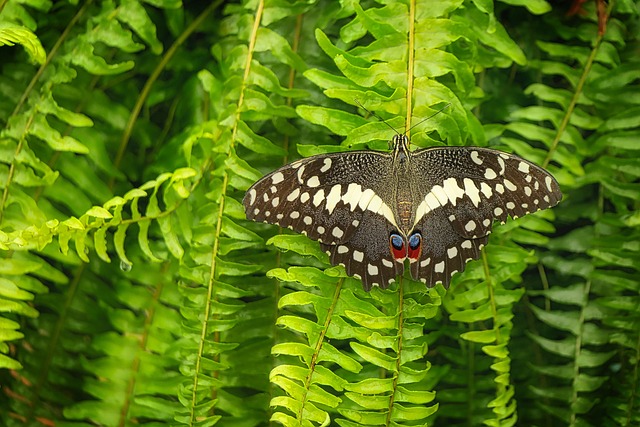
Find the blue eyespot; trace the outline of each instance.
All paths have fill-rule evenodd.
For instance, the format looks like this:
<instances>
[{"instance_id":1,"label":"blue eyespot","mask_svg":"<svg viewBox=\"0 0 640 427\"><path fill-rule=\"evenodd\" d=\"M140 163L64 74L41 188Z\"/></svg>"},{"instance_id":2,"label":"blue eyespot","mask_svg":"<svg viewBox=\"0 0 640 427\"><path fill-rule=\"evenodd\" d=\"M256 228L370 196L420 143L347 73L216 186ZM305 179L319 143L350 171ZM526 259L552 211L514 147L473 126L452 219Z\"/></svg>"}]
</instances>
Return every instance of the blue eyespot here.
<instances>
[{"instance_id":1,"label":"blue eyespot","mask_svg":"<svg viewBox=\"0 0 640 427\"><path fill-rule=\"evenodd\" d=\"M416 232L409 237L409 245L410 249L414 250L418 248L420 246L421 242L421 236L419 232Z\"/></svg>"},{"instance_id":2,"label":"blue eyespot","mask_svg":"<svg viewBox=\"0 0 640 427\"><path fill-rule=\"evenodd\" d=\"M396 234L391 234L390 239L391 244L395 250L402 250L404 243L403 239L400 235Z\"/></svg>"}]
</instances>

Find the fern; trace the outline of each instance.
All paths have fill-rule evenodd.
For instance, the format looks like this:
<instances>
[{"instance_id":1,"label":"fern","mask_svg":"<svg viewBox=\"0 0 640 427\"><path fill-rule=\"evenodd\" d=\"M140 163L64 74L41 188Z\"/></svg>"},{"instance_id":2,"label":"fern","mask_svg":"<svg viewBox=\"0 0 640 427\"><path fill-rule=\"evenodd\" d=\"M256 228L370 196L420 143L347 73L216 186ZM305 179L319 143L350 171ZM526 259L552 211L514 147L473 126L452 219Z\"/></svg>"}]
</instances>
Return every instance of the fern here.
<instances>
[{"instance_id":1,"label":"fern","mask_svg":"<svg viewBox=\"0 0 640 427\"><path fill-rule=\"evenodd\" d=\"M0 124L0 385L0 425L198 425L255 426L270 423L291 426L338 425L638 425L638 406L638 228L637 96L638 2L619 0L604 15L589 3L573 17L544 1L518 2L266 1L183 4L177 0L59 2L10 0L0 4ZM446 292L401 278L391 289L367 292L340 267L331 267L315 241L245 220L241 197L254 180L295 157L360 148L387 149L392 130L359 107L359 103L398 130L409 129L414 145L487 145L511 151L551 169L567 196L557 208L497 226L482 259L471 263ZM450 104L441 114L420 122Z\"/></svg>"},{"instance_id":2,"label":"fern","mask_svg":"<svg viewBox=\"0 0 640 427\"><path fill-rule=\"evenodd\" d=\"M595 398L613 384L610 374L617 350L612 345L610 323L607 319L612 313L602 309L603 301L625 297L608 286L606 277L618 277L604 271L625 265L614 257L598 257L608 250L602 248L634 235L620 228L615 231L607 225L619 221L619 215L627 215L628 211L614 201L614 212L608 213L608 187L619 179L626 180L625 175L610 169L597 171L602 161L608 164L610 157L606 155L591 163L588 158L601 151L616 150L615 143L593 144L612 137L606 123L625 109L619 105L613 106L599 96L598 83L614 77L624 48L623 23L614 16L625 9L623 5L620 10L610 9L611 17L606 23L606 33L599 35L597 22L587 22L574 30L562 26L564 43L538 42L542 58L531 65L541 72L542 80L531 85L524 92L539 99L540 104L519 110L505 129L519 136L502 140L511 147L547 163L552 159L563 165L555 173L574 188L558 212L565 222L586 220L592 224L585 223L545 245L552 250L541 259L545 273L541 278L544 289L529 292L533 299L529 309L542 324L534 328L543 332L531 333L530 338L544 352L533 365L535 372L545 376L545 383L531 383L531 389L541 408L550 415L560 419L564 425L597 425L614 418L614 425L632 425L636 416L632 408L634 392L623 394L625 416L620 416L613 399L604 404ZM539 141L552 149L548 154L528 149L520 137ZM584 197L594 197L594 184L602 182L602 187L597 202L585 209ZM550 123L556 134L555 139L547 139L543 122ZM554 88L549 82L558 75L569 85ZM594 43L590 50L580 42L587 34ZM568 68L558 60L574 64L574 68ZM549 29L558 25L558 21L550 21ZM638 378L633 367L631 378ZM617 415L606 415L610 410Z\"/></svg>"}]
</instances>

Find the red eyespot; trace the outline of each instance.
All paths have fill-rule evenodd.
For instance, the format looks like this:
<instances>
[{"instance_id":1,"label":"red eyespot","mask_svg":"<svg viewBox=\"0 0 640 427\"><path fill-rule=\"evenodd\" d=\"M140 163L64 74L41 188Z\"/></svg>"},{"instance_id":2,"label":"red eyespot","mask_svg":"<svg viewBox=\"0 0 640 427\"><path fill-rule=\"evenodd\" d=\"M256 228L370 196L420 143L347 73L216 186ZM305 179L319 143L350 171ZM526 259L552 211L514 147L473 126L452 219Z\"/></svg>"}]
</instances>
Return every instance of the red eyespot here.
<instances>
[{"instance_id":1,"label":"red eyespot","mask_svg":"<svg viewBox=\"0 0 640 427\"><path fill-rule=\"evenodd\" d=\"M391 253L395 260L402 262L407 256L407 252L404 241L403 237L396 233L392 233L389 238L390 246Z\"/></svg>"},{"instance_id":2,"label":"red eyespot","mask_svg":"<svg viewBox=\"0 0 640 427\"><path fill-rule=\"evenodd\" d=\"M421 254L421 247L422 237L419 232L414 232L409 238L408 253L407 255L411 262L416 262L419 258Z\"/></svg>"}]
</instances>

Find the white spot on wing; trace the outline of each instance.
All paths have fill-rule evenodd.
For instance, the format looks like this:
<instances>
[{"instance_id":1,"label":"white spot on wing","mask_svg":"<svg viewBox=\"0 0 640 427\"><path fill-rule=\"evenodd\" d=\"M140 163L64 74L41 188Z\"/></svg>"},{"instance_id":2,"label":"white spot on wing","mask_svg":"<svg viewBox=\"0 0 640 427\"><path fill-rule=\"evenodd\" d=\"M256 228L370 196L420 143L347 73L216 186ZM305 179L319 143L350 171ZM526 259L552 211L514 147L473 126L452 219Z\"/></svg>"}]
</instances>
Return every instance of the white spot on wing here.
<instances>
[{"instance_id":1,"label":"white spot on wing","mask_svg":"<svg viewBox=\"0 0 640 427\"><path fill-rule=\"evenodd\" d=\"M343 254L349 252L349 248L347 246L343 245L339 245L337 249L337 251L339 254Z\"/></svg>"},{"instance_id":2,"label":"white spot on wing","mask_svg":"<svg viewBox=\"0 0 640 427\"><path fill-rule=\"evenodd\" d=\"M343 230L336 226L337 227L334 227L332 231L332 235L337 238L341 238L344 234Z\"/></svg>"},{"instance_id":3,"label":"white spot on wing","mask_svg":"<svg viewBox=\"0 0 640 427\"><path fill-rule=\"evenodd\" d=\"M375 213L377 213L383 203L382 199L378 196L374 194L374 195L371 199L368 206L367 205L367 209Z\"/></svg>"},{"instance_id":4,"label":"white spot on wing","mask_svg":"<svg viewBox=\"0 0 640 427\"><path fill-rule=\"evenodd\" d=\"M323 226L318 226L317 228L317 232L320 234L324 234L326 230L325 229Z\"/></svg>"},{"instance_id":5,"label":"white spot on wing","mask_svg":"<svg viewBox=\"0 0 640 427\"><path fill-rule=\"evenodd\" d=\"M383 258L382 260L382 264L387 267L390 268L394 267L392 262L388 260Z\"/></svg>"},{"instance_id":6,"label":"white spot on wing","mask_svg":"<svg viewBox=\"0 0 640 427\"><path fill-rule=\"evenodd\" d=\"M477 165L481 165L483 162L483 161L479 156L479 155L478 151L472 151L470 155L473 162L477 164Z\"/></svg>"},{"instance_id":7,"label":"white spot on wing","mask_svg":"<svg viewBox=\"0 0 640 427\"><path fill-rule=\"evenodd\" d=\"M361 185L355 183L351 183L348 187L346 192L341 198L344 203L350 205L350 210L353 212L358 205L361 198L363 194Z\"/></svg>"},{"instance_id":8,"label":"white spot on wing","mask_svg":"<svg viewBox=\"0 0 640 427\"><path fill-rule=\"evenodd\" d=\"M298 188L297 188L291 192L287 197L287 201L293 201L298 198L298 197L300 193L300 189Z\"/></svg>"},{"instance_id":9,"label":"white spot on wing","mask_svg":"<svg viewBox=\"0 0 640 427\"><path fill-rule=\"evenodd\" d=\"M521 172L528 174L530 170L530 165L525 162L521 161L518 166L518 170Z\"/></svg>"},{"instance_id":10,"label":"white spot on wing","mask_svg":"<svg viewBox=\"0 0 640 427\"><path fill-rule=\"evenodd\" d=\"M488 199L491 198L493 192L490 186L484 182L482 182L480 186L480 190L484 196Z\"/></svg>"},{"instance_id":11,"label":"white spot on wing","mask_svg":"<svg viewBox=\"0 0 640 427\"><path fill-rule=\"evenodd\" d=\"M497 175L493 169L489 168L487 168L484 175L485 178L491 180L496 178L497 176Z\"/></svg>"},{"instance_id":12,"label":"white spot on wing","mask_svg":"<svg viewBox=\"0 0 640 427\"><path fill-rule=\"evenodd\" d=\"M306 216L303 218L303 222L307 225L311 225L313 221L311 217L310 216Z\"/></svg>"},{"instance_id":13,"label":"white spot on wing","mask_svg":"<svg viewBox=\"0 0 640 427\"><path fill-rule=\"evenodd\" d=\"M506 179L505 178L504 183L505 187L509 190L512 191L516 191L517 189L517 188L510 180Z\"/></svg>"},{"instance_id":14,"label":"white spot on wing","mask_svg":"<svg viewBox=\"0 0 640 427\"><path fill-rule=\"evenodd\" d=\"M476 229L476 225L477 226L474 220L470 220L465 226L465 230L470 232Z\"/></svg>"},{"instance_id":15,"label":"white spot on wing","mask_svg":"<svg viewBox=\"0 0 640 427\"><path fill-rule=\"evenodd\" d=\"M497 159L500 166L500 172L497 174L502 175L503 175L505 170L505 165L504 160L500 157L497 158Z\"/></svg>"},{"instance_id":16,"label":"white spot on wing","mask_svg":"<svg viewBox=\"0 0 640 427\"><path fill-rule=\"evenodd\" d=\"M271 177L272 182L273 184L277 184L283 181L284 181L284 175L280 172L275 172Z\"/></svg>"},{"instance_id":17,"label":"white spot on wing","mask_svg":"<svg viewBox=\"0 0 640 427\"><path fill-rule=\"evenodd\" d=\"M420 267L424 267L428 266L431 262L431 258L426 258L426 259L420 262Z\"/></svg>"},{"instance_id":18,"label":"white spot on wing","mask_svg":"<svg viewBox=\"0 0 640 427\"><path fill-rule=\"evenodd\" d=\"M443 183L443 188L449 200L453 206L456 206L457 199L464 197L465 191L460 188L456 179L454 178L447 178Z\"/></svg>"},{"instance_id":19,"label":"white spot on wing","mask_svg":"<svg viewBox=\"0 0 640 427\"><path fill-rule=\"evenodd\" d=\"M447 251L448 258L452 259L458 255L458 249L455 247L451 247L453 248L449 248Z\"/></svg>"},{"instance_id":20,"label":"white spot on wing","mask_svg":"<svg viewBox=\"0 0 640 427\"><path fill-rule=\"evenodd\" d=\"M304 192L300 197L300 201L303 203L306 203L310 198L310 196L308 192Z\"/></svg>"},{"instance_id":21,"label":"white spot on wing","mask_svg":"<svg viewBox=\"0 0 640 427\"><path fill-rule=\"evenodd\" d=\"M257 194L255 189L251 189L249 192L249 195L250 199L249 204L252 205L255 203L256 197Z\"/></svg>"},{"instance_id":22,"label":"white spot on wing","mask_svg":"<svg viewBox=\"0 0 640 427\"><path fill-rule=\"evenodd\" d=\"M330 214L333 212L337 204L341 199L340 194L341 196L341 184L335 184L331 189L326 199L327 200L326 204L326 208Z\"/></svg>"},{"instance_id":23,"label":"white spot on wing","mask_svg":"<svg viewBox=\"0 0 640 427\"><path fill-rule=\"evenodd\" d=\"M472 244L470 240L466 240L462 242L460 246L464 249L470 249L472 248Z\"/></svg>"},{"instance_id":24,"label":"white spot on wing","mask_svg":"<svg viewBox=\"0 0 640 427\"><path fill-rule=\"evenodd\" d=\"M364 253L357 250L354 250L353 255L353 259L358 262L362 262L364 258Z\"/></svg>"},{"instance_id":25,"label":"white spot on wing","mask_svg":"<svg viewBox=\"0 0 640 427\"><path fill-rule=\"evenodd\" d=\"M414 226L421 221L424 216L430 212L440 207L441 207L440 203L434 194L430 192L426 195L424 200L419 204L416 210L416 216L414 222Z\"/></svg>"},{"instance_id":26,"label":"white spot on wing","mask_svg":"<svg viewBox=\"0 0 640 427\"><path fill-rule=\"evenodd\" d=\"M314 206L318 207L324 200L325 199L324 194L324 189L319 189L315 194L312 202Z\"/></svg>"},{"instance_id":27,"label":"white spot on wing","mask_svg":"<svg viewBox=\"0 0 640 427\"><path fill-rule=\"evenodd\" d=\"M297 211L292 211L289 216L293 219L296 219L300 217L300 213Z\"/></svg>"},{"instance_id":28,"label":"white spot on wing","mask_svg":"<svg viewBox=\"0 0 640 427\"><path fill-rule=\"evenodd\" d=\"M277 207L279 204L279 197L275 197L272 201L271 203L273 207Z\"/></svg>"},{"instance_id":29,"label":"white spot on wing","mask_svg":"<svg viewBox=\"0 0 640 427\"><path fill-rule=\"evenodd\" d=\"M368 263L367 270L370 275L378 275L379 271L378 267L374 265Z\"/></svg>"},{"instance_id":30,"label":"white spot on wing","mask_svg":"<svg viewBox=\"0 0 640 427\"><path fill-rule=\"evenodd\" d=\"M320 184L320 182L318 176L313 176L307 180L307 186L314 188L319 186Z\"/></svg>"},{"instance_id":31,"label":"white spot on wing","mask_svg":"<svg viewBox=\"0 0 640 427\"><path fill-rule=\"evenodd\" d=\"M464 179L465 194L470 198L473 203L475 207L478 207L481 200L479 195L479 191L474 182L468 178Z\"/></svg>"},{"instance_id":32,"label":"white spot on wing","mask_svg":"<svg viewBox=\"0 0 640 427\"><path fill-rule=\"evenodd\" d=\"M503 213L504 212L502 208L500 207L496 207L494 210L494 215L497 217L501 216Z\"/></svg>"},{"instance_id":33,"label":"white spot on wing","mask_svg":"<svg viewBox=\"0 0 640 427\"><path fill-rule=\"evenodd\" d=\"M320 172L324 173L324 172L328 171L331 166L332 162L331 158L325 158L323 162L323 166L321 167Z\"/></svg>"},{"instance_id":34,"label":"white spot on wing","mask_svg":"<svg viewBox=\"0 0 640 427\"><path fill-rule=\"evenodd\" d=\"M545 183L548 190L549 191L551 192L552 190L552 186L551 188L552 182L552 181L551 177L547 176L545 178Z\"/></svg>"},{"instance_id":35,"label":"white spot on wing","mask_svg":"<svg viewBox=\"0 0 640 427\"><path fill-rule=\"evenodd\" d=\"M362 210L366 210L371 200L375 195L374 191L370 189L365 189L367 190L363 191L359 201L358 202L358 207Z\"/></svg>"},{"instance_id":36,"label":"white spot on wing","mask_svg":"<svg viewBox=\"0 0 640 427\"><path fill-rule=\"evenodd\" d=\"M304 182L302 178L305 169L305 165L303 165L298 169L297 174L297 178L299 183L301 184L305 183Z\"/></svg>"},{"instance_id":37,"label":"white spot on wing","mask_svg":"<svg viewBox=\"0 0 640 427\"><path fill-rule=\"evenodd\" d=\"M435 265L434 267L434 271L437 273L443 273L444 271L445 263L446 262L442 261L441 262Z\"/></svg>"},{"instance_id":38,"label":"white spot on wing","mask_svg":"<svg viewBox=\"0 0 640 427\"><path fill-rule=\"evenodd\" d=\"M432 188L432 189L430 193L434 194L439 202L440 205L443 206L447 204L449 199L442 186L437 185Z\"/></svg>"}]
</instances>

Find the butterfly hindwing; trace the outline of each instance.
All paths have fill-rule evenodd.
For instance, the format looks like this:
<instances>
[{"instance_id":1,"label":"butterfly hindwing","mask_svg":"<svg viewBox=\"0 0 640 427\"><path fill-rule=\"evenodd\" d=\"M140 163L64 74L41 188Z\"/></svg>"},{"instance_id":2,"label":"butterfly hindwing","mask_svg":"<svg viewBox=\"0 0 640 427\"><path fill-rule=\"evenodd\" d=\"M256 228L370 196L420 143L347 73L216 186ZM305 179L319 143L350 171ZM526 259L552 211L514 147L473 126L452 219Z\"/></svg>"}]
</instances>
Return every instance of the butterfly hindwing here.
<instances>
[{"instance_id":1,"label":"butterfly hindwing","mask_svg":"<svg viewBox=\"0 0 640 427\"><path fill-rule=\"evenodd\" d=\"M371 211L365 211L362 217L360 225L351 237L349 241L338 245L322 245L323 249L329 254L331 263L335 265L340 264L344 266L348 274L362 280L364 289L368 291L374 286L385 288L404 272L404 266L402 262L397 262L391 255L389 244L389 234L397 228Z\"/></svg>"},{"instance_id":2,"label":"butterfly hindwing","mask_svg":"<svg viewBox=\"0 0 640 427\"><path fill-rule=\"evenodd\" d=\"M488 240L488 235L476 238L470 238L460 235L456 230L453 223L446 217L443 210L432 210L414 228L422 234L422 248L420 258L410 263L411 276L414 280L421 281L430 287L434 286L438 283L442 283L447 289L453 274L463 272L467 262L477 259L481 256L481 250L486 244Z\"/></svg>"}]
</instances>

